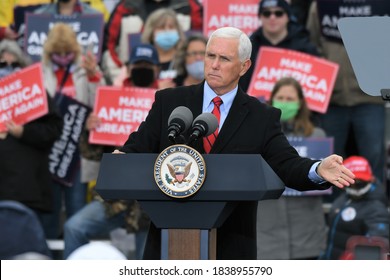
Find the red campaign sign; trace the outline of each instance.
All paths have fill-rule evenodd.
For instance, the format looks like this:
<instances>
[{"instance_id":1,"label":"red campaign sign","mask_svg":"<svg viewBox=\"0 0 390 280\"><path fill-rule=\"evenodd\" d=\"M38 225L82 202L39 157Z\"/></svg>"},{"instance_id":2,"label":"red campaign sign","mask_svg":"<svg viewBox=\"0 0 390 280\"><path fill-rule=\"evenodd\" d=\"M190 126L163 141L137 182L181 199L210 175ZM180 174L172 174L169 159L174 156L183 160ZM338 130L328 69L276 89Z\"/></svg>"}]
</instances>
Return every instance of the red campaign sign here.
<instances>
[{"instance_id":1,"label":"red campaign sign","mask_svg":"<svg viewBox=\"0 0 390 280\"><path fill-rule=\"evenodd\" d=\"M271 91L276 81L283 77L292 77L299 81L304 91L305 99L310 110L316 111L325 114L327 110L339 67L339 65L330 61L310 55L296 51L278 48L266 47L261 47L256 63L248 91L249 95L269 100Z\"/></svg>"},{"instance_id":2,"label":"red campaign sign","mask_svg":"<svg viewBox=\"0 0 390 280\"><path fill-rule=\"evenodd\" d=\"M46 92L43 82L41 64L37 63L9 75L1 79L0 80L0 132L5 132L6 130L5 122L12 120L17 124L23 125L48 113L48 106Z\"/></svg>"},{"instance_id":3,"label":"red campaign sign","mask_svg":"<svg viewBox=\"0 0 390 280\"><path fill-rule=\"evenodd\" d=\"M203 0L203 35L204 33L208 38L212 32L219 28L230 26L238 28L247 34L250 34L260 26L260 22L258 15L259 0L226 0L222 1L208 0Z\"/></svg>"},{"instance_id":4,"label":"red campaign sign","mask_svg":"<svg viewBox=\"0 0 390 280\"><path fill-rule=\"evenodd\" d=\"M137 130L142 121L146 118L154 100L156 90L148 88L128 87L109 87L105 86L98 88L94 108L94 113L100 118L101 123L96 130L91 131L89 139L89 143L117 146L122 146L128 138L129 134Z\"/></svg>"}]
</instances>

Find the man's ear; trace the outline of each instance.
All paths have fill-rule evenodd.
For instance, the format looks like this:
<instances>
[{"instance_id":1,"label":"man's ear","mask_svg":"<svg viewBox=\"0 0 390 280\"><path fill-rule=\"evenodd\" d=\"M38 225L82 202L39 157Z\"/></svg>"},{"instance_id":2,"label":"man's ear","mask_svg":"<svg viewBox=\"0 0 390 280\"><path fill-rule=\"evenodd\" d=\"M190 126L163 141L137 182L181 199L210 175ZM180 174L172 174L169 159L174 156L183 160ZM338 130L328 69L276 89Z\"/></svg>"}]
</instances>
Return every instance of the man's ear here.
<instances>
[{"instance_id":1,"label":"man's ear","mask_svg":"<svg viewBox=\"0 0 390 280\"><path fill-rule=\"evenodd\" d=\"M247 72L251 65L251 61L252 60L248 59L242 63L241 66L240 77L241 77Z\"/></svg>"}]
</instances>

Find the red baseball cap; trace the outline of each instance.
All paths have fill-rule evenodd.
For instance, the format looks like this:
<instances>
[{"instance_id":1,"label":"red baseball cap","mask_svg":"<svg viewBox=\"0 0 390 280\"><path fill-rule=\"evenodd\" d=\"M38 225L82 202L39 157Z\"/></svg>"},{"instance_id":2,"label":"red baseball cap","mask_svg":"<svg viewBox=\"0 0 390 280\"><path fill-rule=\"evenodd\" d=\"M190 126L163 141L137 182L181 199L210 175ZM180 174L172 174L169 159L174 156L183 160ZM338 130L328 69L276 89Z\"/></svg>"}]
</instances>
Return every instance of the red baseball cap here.
<instances>
[{"instance_id":1,"label":"red baseball cap","mask_svg":"<svg viewBox=\"0 0 390 280\"><path fill-rule=\"evenodd\" d=\"M351 156L344 160L343 165L354 173L356 177L354 178L356 179L368 182L373 180L374 178L370 165L367 160L363 157L359 156Z\"/></svg>"}]
</instances>

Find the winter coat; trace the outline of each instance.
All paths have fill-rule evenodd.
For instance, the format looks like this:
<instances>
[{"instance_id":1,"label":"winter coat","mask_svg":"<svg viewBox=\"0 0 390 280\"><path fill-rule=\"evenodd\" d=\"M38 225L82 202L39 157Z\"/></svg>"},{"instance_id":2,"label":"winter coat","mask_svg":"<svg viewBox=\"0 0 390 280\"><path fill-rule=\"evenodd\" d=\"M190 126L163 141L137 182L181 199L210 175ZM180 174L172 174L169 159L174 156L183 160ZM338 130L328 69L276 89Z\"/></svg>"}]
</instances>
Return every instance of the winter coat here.
<instances>
[{"instance_id":1,"label":"winter coat","mask_svg":"<svg viewBox=\"0 0 390 280\"><path fill-rule=\"evenodd\" d=\"M359 199L353 198L344 192L335 200L329 214L329 232L326 252L323 259L339 259L342 253L345 251L348 238L355 235L362 236L377 236L389 238L389 213L387 209L388 205L385 194L382 187L376 183L373 183L368 193Z\"/></svg>"},{"instance_id":2,"label":"winter coat","mask_svg":"<svg viewBox=\"0 0 390 280\"><path fill-rule=\"evenodd\" d=\"M50 211L52 206L51 185L51 175L49 171L49 161L48 157L53 143L60 136L62 129L62 118L56 109L50 97L48 97L49 111L47 114L31 122L24 125L24 131L21 138L16 138L9 134L4 139L0 139L0 200L14 200L22 203L35 210L44 211Z\"/></svg>"}]
</instances>

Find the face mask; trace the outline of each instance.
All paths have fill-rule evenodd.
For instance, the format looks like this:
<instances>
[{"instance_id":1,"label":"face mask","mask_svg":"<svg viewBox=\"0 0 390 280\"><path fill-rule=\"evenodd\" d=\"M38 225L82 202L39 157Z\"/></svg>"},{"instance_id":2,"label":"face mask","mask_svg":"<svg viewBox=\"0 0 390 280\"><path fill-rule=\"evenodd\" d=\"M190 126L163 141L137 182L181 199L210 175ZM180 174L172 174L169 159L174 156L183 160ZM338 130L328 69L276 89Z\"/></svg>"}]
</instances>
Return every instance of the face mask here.
<instances>
[{"instance_id":1,"label":"face mask","mask_svg":"<svg viewBox=\"0 0 390 280\"><path fill-rule=\"evenodd\" d=\"M164 50L168 50L173 48L177 43L179 40L179 35L177 31L178 30L171 30L169 31L162 31L157 33L154 40L157 45Z\"/></svg>"},{"instance_id":2,"label":"face mask","mask_svg":"<svg viewBox=\"0 0 390 280\"><path fill-rule=\"evenodd\" d=\"M354 198L359 198L366 194L371 188L371 183L363 182L359 182L361 183L356 183L354 186L345 188L347 194L350 196Z\"/></svg>"},{"instance_id":3,"label":"face mask","mask_svg":"<svg viewBox=\"0 0 390 280\"><path fill-rule=\"evenodd\" d=\"M75 55L74 53L69 53L63 56L64 55L59 55L55 53L54 52L51 56L51 61L59 66L65 67L69 65L74 61Z\"/></svg>"},{"instance_id":4,"label":"face mask","mask_svg":"<svg viewBox=\"0 0 390 280\"><path fill-rule=\"evenodd\" d=\"M186 69L189 75L193 77L198 80L203 80L204 78L204 61L196 61L196 62L186 65Z\"/></svg>"},{"instance_id":5,"label":"face mask","mask_svg":"<svg viewBox=\"0 0 390 280\"><path fill-rule=\"evenodd\" d=\"M134 85L140 87L150 87L153 83L155 79L155 74L153 69L147 68L133 68L131 71L131 80Z\"/></svg>"},{"instance_id":6,"label":"face mask","mask_svg":"<svg viewBox=\"0 0 390 280\"><path fill-rule=\"evenodd\" d=\"M300 103L298 102L283 102L275 100L272 103L273 106L281 110L282 112L281 117L281 121L286 121L291 119L295 117L297 114L299 110Z\"/></svg>"}]
</instances>

